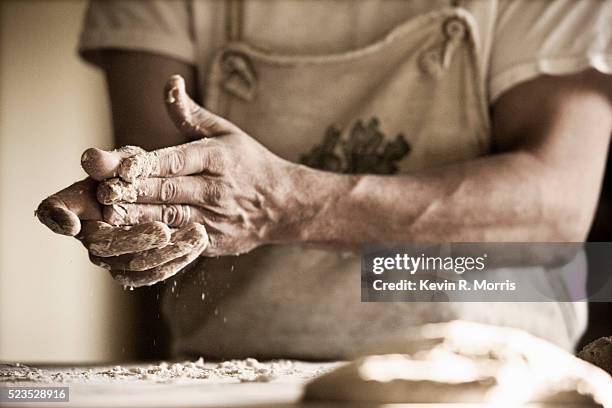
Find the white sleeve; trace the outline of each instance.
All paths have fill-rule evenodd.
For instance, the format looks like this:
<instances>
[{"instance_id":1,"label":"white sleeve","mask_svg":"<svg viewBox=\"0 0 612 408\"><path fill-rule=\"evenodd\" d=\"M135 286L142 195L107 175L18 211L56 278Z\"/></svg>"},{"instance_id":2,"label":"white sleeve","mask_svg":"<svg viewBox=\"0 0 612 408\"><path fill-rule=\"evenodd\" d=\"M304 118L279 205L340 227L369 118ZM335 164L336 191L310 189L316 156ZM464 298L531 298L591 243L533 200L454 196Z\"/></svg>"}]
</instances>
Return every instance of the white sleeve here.
<instances>
[{"instance_id":1,"label":"white sleeve","mask_svg":"<svg viewBox=\"0 0 612 408\"><path fill-rule=\"evenodd\" d=\"M500 0L495 27L491 56L489 78L489 97L491 103L513 86L542 74L561 75L576 73L589 68L595 69L603 73L612 74L612 0Z\"/></svg>"},{"instance_id":2,"label":"white sleeve","mask_svg":"<svg viewBox=\"0 0 612 408\"><path fill-rule=\"evenodd\" d=\"M148 1L138 0L95 0L90 3L85 16L80 37L78 50L81 56L87 60L95 63L96 51L103 49L118 49L148 52L167 56L191 63L195 61L195 48L193 38L193 25L190 4L187 0L152 0Z\"/></svg>"}]
</instances>

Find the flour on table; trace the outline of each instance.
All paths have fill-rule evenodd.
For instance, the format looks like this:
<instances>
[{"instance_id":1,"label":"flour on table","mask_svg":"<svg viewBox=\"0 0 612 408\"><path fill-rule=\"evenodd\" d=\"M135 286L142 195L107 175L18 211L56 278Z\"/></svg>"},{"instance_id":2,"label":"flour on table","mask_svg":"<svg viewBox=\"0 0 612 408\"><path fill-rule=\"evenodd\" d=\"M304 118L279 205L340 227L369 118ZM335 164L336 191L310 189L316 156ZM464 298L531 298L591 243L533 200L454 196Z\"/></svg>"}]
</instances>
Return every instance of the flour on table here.
<instances>
[{"instance_id":1,"label":"flour on table","mask_svg":"<svg viewBox=\"0 0 612 408\"><path fill-rule=\"evenodd\" d=\"M140 380L161 383L189 380L211 380L223 382L269 382L281 376L292 376L302 378L309 378L322 373L300 370L292 361L282 360L267 362L261 362L252 358L241 360L230 360L217 363L206 363L201 357L197 360L174 363L161 362L155 365L134 365L88 368L77 367L60 369L30 367L22 364L0 364L0 383L73 383L111 381L135 381Z\"/></svg>"}]
</instances>

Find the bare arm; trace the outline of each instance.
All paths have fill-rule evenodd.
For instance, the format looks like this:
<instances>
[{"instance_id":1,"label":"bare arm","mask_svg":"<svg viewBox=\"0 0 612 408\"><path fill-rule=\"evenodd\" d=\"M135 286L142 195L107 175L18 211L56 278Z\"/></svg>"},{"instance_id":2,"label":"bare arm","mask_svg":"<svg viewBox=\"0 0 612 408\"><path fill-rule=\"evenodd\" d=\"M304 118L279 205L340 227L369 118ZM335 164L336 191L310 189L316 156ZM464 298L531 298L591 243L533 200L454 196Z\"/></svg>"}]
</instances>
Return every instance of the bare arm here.
<instances>
[{"instance_id":1,"label":"bare arm","mask_svg":"<svg viewBox=\"0 0 612 408\"><path fill-rule=\"evenodd\" d=\"M598 195L612 124L612 87L610 77L591 72L581 74L563 77L541 77L519 86L503 95L494 107L494 155L410 174L387 176L365 175L341 175L316 170L278 158L232 123L201 108L187 96L184 82L178 77L171 78L167 85L165 99L170 118L183 134L200 139L175 147L137 155L121 161L116 170L126 191L134 190L135 202L115 196L104 181L97 198L106 204L104 219L113 225L132 225L145 222L162 221L169 226L180 227L192 222L204 224L209 245L196 247L206 256L215 256L241 253L269 243L312 243L337 248L355 249L368 242L395 241L437 242L486 241L582 241L588 232ZM149 284L173 274L186 263L179 260L170 262L148 274L130 272L136 255L125 258L92 258L95 262L113 269L115 278L133 284Z\"/></svg>"},{"instance_id":2,"label":"bare arm","mask_svg":"<svg viewBox=\"0 0 612 408\"><path fill-rule=\"evenodd\" d=\"M350 246L366 242L389 241L583 241L588 231L598 197L609 138L612 131L612 78L592 72L564 77L541 77L510 90L494 106L494 143L496 151L493 155L444 167L401 176L340 176L301 167L293 168L296 190L302 193L297 198L294 213L303 216L294 218L282 235L293 241L331 243Z\"/></svg>"},{"instance_id":3,"label":"bare arm","mask_svg":"<svg viewBox=\"0 0 612 408\"><path fill-rule=\"evenodd\" d=\"M197 95L196 88L196 76L194 67L184 62L153 54L128 51L108 50L102 52L100 63L105 73L108 91L110 97L115 144L119 146L128 145L134 145L150 150L184 143L188 140L177 129L168 117L162 97L164 85L169 77L174 74L179 74L185 78L187 88L193 95Z\"/></svg>"},{"instance_id":4,"label":"bare arm","mask_svg":"<svg viewBox=\"0 0 612 408\"><path fill-rule=\"evenodd\" d=\"M204 254L214 256L246 252L260 245L274 243L311 243L337 248L355 249L368 242L502 242L515 241L572 242L584 240L590 225L598 195L612 124L612 82L610 77L593 72L563 77L541 77L516 87L501 97L494 107L494 153L488 156L414 173L388 176L368 175L344 175L320 171L283 160L273 154L232 123L205 110L188 99L179 77L169 80L167 101L170 116L183 133L204 138L178 147L144 154L122 163L119 174L127 183L139 179L136 204L127 204L121 197L99 196L102 202L122 206L105 214L106 221L117 226L157 220L178 225L188 220L205 224L211 241ZM150 204L171 204L173 217L170 221L158 206ZM146 174L139 172L138 162L155 162Z\"/></svg>"}]
</instances>

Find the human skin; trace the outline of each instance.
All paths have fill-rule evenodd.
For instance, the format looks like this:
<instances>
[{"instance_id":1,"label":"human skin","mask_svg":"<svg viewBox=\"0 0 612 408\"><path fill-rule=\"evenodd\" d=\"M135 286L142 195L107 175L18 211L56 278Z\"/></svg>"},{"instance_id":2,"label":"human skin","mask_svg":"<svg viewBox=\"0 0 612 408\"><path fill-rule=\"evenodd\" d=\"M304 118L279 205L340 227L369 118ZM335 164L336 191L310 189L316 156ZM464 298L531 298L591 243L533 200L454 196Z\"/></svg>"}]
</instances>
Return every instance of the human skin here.
<instances>
[{"instance_id":1,"label":"human skin","mask_svg":"<svg viewBox=\"0 0 612 408\"><path fill-rule=\"evenodd\" d=\"M182 228L191 231L192 235L182 247L182 251L164 254L147 252L151 249L165 247L174 240L173 231L166 225L159 222L142 224L136 229L119 228L103 222L102 215L103 206L96 201L97 177L94 164L89 169L94 177L79 181L44 200L37 209L38 218L55 232L77 238L88 249L90 257L102 255L90 249L92 244L106 244L104 255L110 266L113 262L109 256L116 256L118 260L130 259L130 264L136 259L158 260L144 266L138 261L138 278L122 279L122 269L112 270L111 274L124 285L139 281L150 284L169 277L199 255L208 241L203 228ZM172 59L160 57L152 54L105 50L92 55L103 68L111 104L115 146L136 145L148 150L183 143L187 140L174 126L167 116L163 102L160 98L160 91L168 77L177 72L186 79L188 91L194 93L195 69L191 66ZM99 151L91 158L102 166L99 170L115 166L127 154L121 151L109 153ZM190 247L189 242L193 243L193 238L197 238L197 245ZM113 236L119 236L124 239L107 239ZM142 103L136 101L151 101L154 103ZM165 257L160 265L159 256ZM130 270L136 267L131 265Z\"/></svg>"},{"instance_id":2,"label":"human skin","mask_svg":"<svg viewBox=\"0 0 612 408\"><path fill-rule=\"evenodd\" d=\"M278 158L237 127L190 102L176 78L167 86L165 99L182 101L168 106L170 117L179 125L181 135L203 139L150 155L166 162L156 164L153 174L136 174L143 191L135 203L115 203L123 208L119 214L114 207L103 211L106 221L116 225L158 221L185 223L188 210L189 221L205 225L209 239L203 255L225 255L245 252L263 244L286 243L313 244L353 250L365 242L386 241L450 242L455 241L582 241L588 232L598 196L612 123L612 87L610 77L589 70L579 74L556 77L542 76L513 88L500 97L493 107L493 155L409 174L388 176L366 175L343 175L319 171ZM104 175L120 175L121 166L129 168L132 159L112 160ZM122 262L115 262L113 269L122 266L130 272L130 255L123 254ZM124 176L129 182L134 179L125 169ZM73 206L67 198L64 202L69 210ZM102 265L102 260L94 255L93 261Z\"/></svg>"}]
</instances>

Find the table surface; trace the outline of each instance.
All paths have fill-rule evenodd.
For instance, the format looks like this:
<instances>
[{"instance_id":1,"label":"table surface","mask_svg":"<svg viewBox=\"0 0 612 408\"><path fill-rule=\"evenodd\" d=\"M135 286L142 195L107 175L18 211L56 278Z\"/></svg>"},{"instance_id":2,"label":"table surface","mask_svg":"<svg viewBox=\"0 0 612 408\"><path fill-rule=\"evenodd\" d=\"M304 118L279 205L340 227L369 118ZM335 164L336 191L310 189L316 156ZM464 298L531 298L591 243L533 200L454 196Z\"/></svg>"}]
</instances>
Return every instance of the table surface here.
<instances>
[{"instance_id":1,"label":"table surface","mask_svg":"<svg viewBox=\"0 0 612 408\"><path fill-rule=\"evenodd\" d=\"M219 370L220 364L215 362L207 362L199 366L197 373L210 372L209 378L191 378L187 375L147 378L147 371L160 365L142 364L127 364L119 366L95 365L74 366L5 364L0 365L0 387L37 387L50 386L69 387L70 403L47 402L38 402L0 403L1 407L56 407L60 406L83 407L218 407L249 406L294 406L299 405L304 384L310 379L337 366L340 363L316 363L286 360L281 362L281 369L272 370L275 376L261 380L245 378L238 373L232 373L232 368ZM257 367L271 367L271 362L257 363ZM172 369L173 363L168 363L168 369ZM190 362L183 362L181 366L185 367Z\"/></svg>"},{"instance_id":2,"label":"table surface","mask_svg":"<svg viewBox=\"0 0 612 408\"><path fill-rule=\"evenodd\" d=\"M127 408L148 407L271 407L275 408L296 407L320 408L327 407L347 407L348 405L329 402L301 402L304 384L313 378L338 366L343 363L320 363L284 360L281 364L281 368L274 371L275 376L262 382L246 379L231 370L224 370L219 363L206 363L198 365L198 372L211 372L209 378L190 378L184 375L169 379L149 378L139 374L160 366L148 364L130 364L119 366L96 365L66 366L0 364L0 387L39 387L48 386L69 387L70 402L66 403L58 402L21 402L13 404L0 402L1 407L60 407L108 408L123 407ZM448 404L388 404L384 407L431 407L449 406ZM451 404L452 408L467 407L484 407L480 404ZM359 407L380 407L380 404L350 404ZM551 408L553 405L532 404L528 406ZM257 363L257 367L270 366L271 362ZM167 367L172 370L172 362Z\"/></svg>"}]
</instances>

